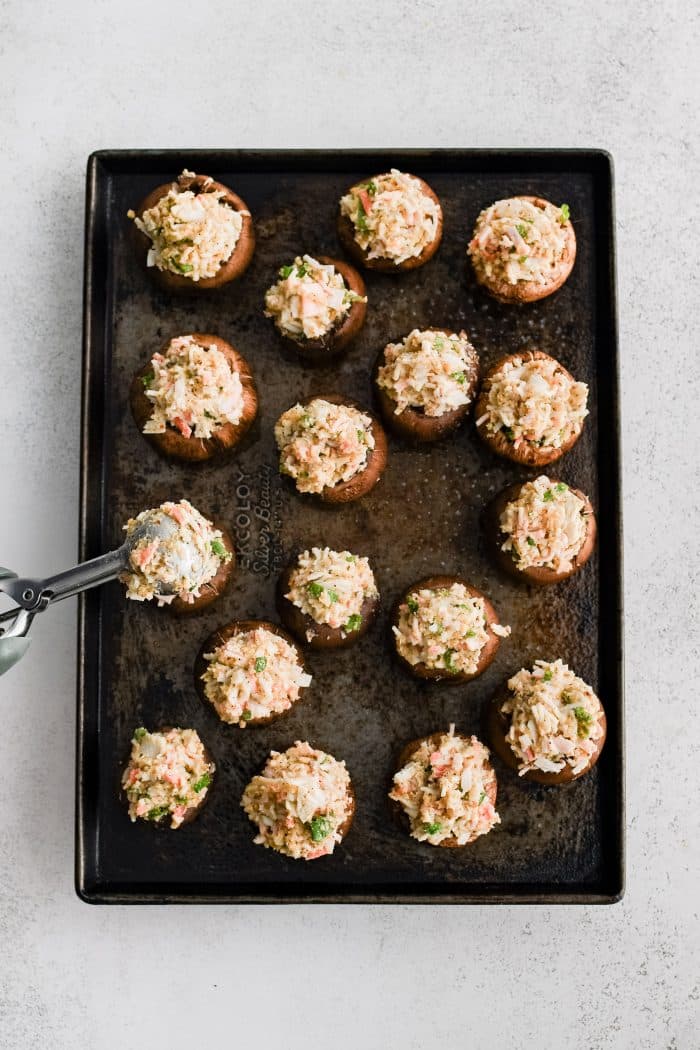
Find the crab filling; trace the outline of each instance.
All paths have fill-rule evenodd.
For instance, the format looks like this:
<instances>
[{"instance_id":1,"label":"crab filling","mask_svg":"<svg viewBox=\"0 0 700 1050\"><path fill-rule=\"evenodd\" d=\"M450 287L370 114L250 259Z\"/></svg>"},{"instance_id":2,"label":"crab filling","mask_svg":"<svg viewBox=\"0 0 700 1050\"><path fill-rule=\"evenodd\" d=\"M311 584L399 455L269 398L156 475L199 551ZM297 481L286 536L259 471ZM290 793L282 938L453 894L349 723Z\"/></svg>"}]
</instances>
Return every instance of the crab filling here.
<instances>
[{"instance_id":1,"label":"crab filling","mask_svg":"<svg viewBox=\"0 0 700 1050\"><path fill-rule=\"evenodd\" d=\"M122 785L129 804L129 816L133 822L140 818L157 823L169 819L171 828L176 829L182 824L188 812L201 805L208 792L216 768L214 762L208 760L202 741L195 730L174 728L167 731L150 732L141 726L134 731L129 764L122 775Z\"/></svg>"},{"instance_id":2,"label":"crab filling","mask_svg":"<svg viewBox=\"0 0 700 1050\"><path fill-rule=\"evenodd\" d=\"M168 525L164 536L155 535L146 528L146 532L131 549L128 568L120 577L127 587L127 598L142 601L156 598L159 606L171 603L176 597L189 604L199 597L202 589L218 572L222 563L229 561L232 556L223 542L223 535L186 500L163 503L159 508L143 511L135 518L129 520L124 528L129 539L135 530L142 531L144 526L162 529Z\"/></svg>"},{"instance_id":3,"label":"crab filling","mask_svg":"<svg viewBox=\"0 0 700 1050\"><path fill-rule=\"evenodd\" d=\"M511 717L506 739L517 759L520 776L533 769L554 774L569 766L574 774L582 773L599 747L597 743L604 734L600 719L603 712L601 703L591 688L571 671L560 658L553 662L537 660L532 671L522 669L508 681L509 697L501 706L502 713Z\"/></svg>"},{"instance_id":4,"label":"crab filling","mask_svg":"<svg viewBox=\"0 0 700 1050\"><path fill-rule=\"evenodd\" d=\"M517 449L525 444L546 448L560 448L571 435L580 433L585 418L588 414L587 404L588 388L586 384L572 379L554 359L536 359L527 361L518 357L503 364L490 380L485 413L477 420L477 426L485 425L490 434L501 433Z\"/></svg>"},{"instance_id":5,"label":"crab filling","mask_svg":"<svg viewBox=\"0 0 700 1050\"><path fill-rule=\"evenodd\" d=\"M302 689L310 686L311 676L304 671L295 647L283 638L263 627L258 627L234 635L212 652L204 655L209 664L202 677L205 694L222 720L244 728L251 719L261 719L287 711L298 698Z\"/></svg>"},{"instance_id":6,"label":"crab filling","mask_svg":"<svg viewBox=\"0 0 700 1050\"><path fill-rule=\"evenodd\" d=\"M585 502L563 482L553 482L545 474L521 486L517 499L507 504L500 516L500 530L506 538L501 549L510 554L519 569L546 567L557 572L568 572L585 541L587 533L587 512Z\"/></svg>"},{"instance_id":7,"label":"crab filling","mask_svg":"<svg viewBox=\"0 0 700 1050\"><path fill-rule=\"evenodd\" d=\"M342 275L330 264L322 264L309 255L295 258L293 264L281 268L279 272L280 280L267 291L265 297L265 315L273 319L280 332L287 337L297 340L322 338L327 335L345 319L354 302L367 302L366 297L360 296L345 285Z\"/></svg>"},{"instance_id":8,"label":"crab filling","mask_svg":"<svg viewBox=\"0 0 700 1050\"><path fill-rule=\"evenodd\" d=\"M144 434L164 434L169 426L177 430L186 438L209 439L216 429L228 423L238 425L243 413L243 389L239 373L232 369L225 355L214 345L202 346L189 335L172 339L164 354L156 353L151 360L151 369L143 379L145 396L152 402L152 414L143 429Z\"/></svg>"},{"instance_id":9,"label":"crab filling","mask_svg":"<svg viewBox=\"0 0 700 1050\"><path fill-rule=\"evenodd\" d=\"M215 276L220 268L231 256L238 242L243 224L243 218L251 213L236 210L227 204L223 190L211 189L196 193L187 188L195 177L194 173L184 170L178 181L178 188L172 188L140 217L129 211L136 227L152 241L147 257L147 266L187 277L194 282Z\"/></svg>"},{"instance_id":10,"label":"crab filling","mask_svg":"<svg viewBox=\"0 0 700 1050\"><path fill-rule=\"evenodd\" d=\"M548 202L541 204L519 198L511 198L496 202L479 215L468 252L478 273L489 282L499 281L514 285L520 282L531 282L538 285L546 285L556 273L567 248L567 228L569 217L568 205L554 206Z\"/></svg>"},{"instance_id":11,"label":"crab filling","mask_svg":"<svg viewBox=\"0 0 700 1050\"><path fill-rule=\"evenodd\" d=\"M483 650L489 639L489 629L486 619L484 598L471 596L464 585L456 582L446 588L413 590L399 608L398 624L393 627L396 647L400 655L413 666L420 664L447 674L473 674L477 671ZM510 628L492 623L490 631L502 637L510 635Z\"/></svg>"},{"instance_id":12,"label":"crab filling","mask_svg":"<svg viewBox=\"0 0 700 1050\"><path fill-rule=\"evenodd\" d=\"M285 752L272 751L261 774L254 777L244 791L241 804L248 817L259 827L255 842L293 858L311 860L331 853L342 838L341 829L351 813L352 806L350 778L344 763L304 742L297 742Z\"/></svg>"},{"instance_id":13,"label":"crab filling","mask_svg":"<svg viewBox=\"0 0 700 1050\"><path fill-rule=\"evenodd\" d=\"M501 820L494 806L496 776L488 761L489 751L475 736L465 738L455 734L452 724L447 734L441 734L437 748L432 740L424 740L402 768L394 776L390 798L399 803L409 818L411 835L418 840L436 846L445 840L455 840L457 845L465 845L490 831Z\"/></svg>"},{"instance_id":14,"label":"crab filling","mask_svg":"<svg viewBox=\"0 0 700 1050\"><path fill-rule=\"evenodd\" d=\"M333 487L353 477L366 467L369 454L375 445L371 417L351 405L336 404L317 398L305 405L297 404L285 412L278 420L275 427L275 436L280 454L280 472L294 478L298 491L306 493L321 493L324 489Z\"/></svg>"},{"instance_id":15,"label":"crab filling","mask_svg":"<svg viewBox=\"0 0 700 1050\"><path fill-rule=\"evenodd\" d=\"M387 258L398 264L420 255L435 239L438 233L441 210L437 202L425 194L419 179L393 168L389 173L380 175L364 183L353 186L340 202L341 213L353 223L355 241L367 255L368 259Z\"/></svg>"},{"instance_id":16,"label":"crab filling","mask_svg":"<svg viewBox=\"0 0 700 1050\"><path fill-rule=\"evenodd\" d=\"M421 409L427 416L437 417L469 404L471 400L471 384L478 362L476 352L471 345L465 332L450 335L437 331L422 331L415 329L400 343L386 345L383 364L378 370L378 384L395 403L395 414L399 414L408 408Z\"/></svg>"},{"instance_id":17,"label":"crab filling","mask_svg":"<svg viewBox=\"0 0 700 1050\"><path fill-rule=\"evenodd\" d=\"M285 596L290 601L303 613L320 625L327 625L333 629L339 629L344 637L357 631L362 627L364 618L363 609L367 601L378 598L378 591L373 573L367 558L355 555L347 551L336 552L330 549L315 547L300 554L295 567L290 576L289 589ZM316 634L312 629L307 632L307 640L311 640Z\"/></svg>"}]
</instances>

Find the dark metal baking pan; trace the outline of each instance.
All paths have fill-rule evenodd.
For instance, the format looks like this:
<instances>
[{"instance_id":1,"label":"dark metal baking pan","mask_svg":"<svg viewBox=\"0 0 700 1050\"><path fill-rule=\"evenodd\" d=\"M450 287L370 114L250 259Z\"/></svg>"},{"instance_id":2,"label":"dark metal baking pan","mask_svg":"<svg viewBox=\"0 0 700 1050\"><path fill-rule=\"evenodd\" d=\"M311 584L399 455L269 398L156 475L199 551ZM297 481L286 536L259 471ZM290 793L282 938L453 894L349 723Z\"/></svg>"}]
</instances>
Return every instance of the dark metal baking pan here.
<instances>
[{"instance_id":1,"label":"dark metal baking pan","mask_svg":"<svg viewBox=\"0 0 700 1050\"><path fill-rule=\"evenodd\" d=\"M167 498L188 497L203 512L228 524L235 536L241 564L231 593L199 617L182 621L147 605L126 602L118 582L84 595L80 603L77 769L77 890L89 902L613 902L623 891L622 587L617 356L611 159L604 152L579 150L225 151L101 151L88 164L86 233L80 556L87 558L116 545L126 518ZM534 345L553 355L589 386L591 414L579 443L557 466L557 474L590 494L599 515L599 548L583 572L558 587L538 590L501 576L487 556L479 530L480 510L494 493L524 475L517 467L496 459L475 436L473 423L437 446L416 450L392 439L388 469L380 485L359 504L329 509L298 498L278 477L272 430L278 414L302 396L334 390L371 404L371 363L386 341L428 324L467 329L486 366L502 354ZM386 792L395 756L406 741L456 723L459 730L479 733L481 708L504 678L538 657L565 659L598 691L608 714L608 742L593 773L564 789L528 784L498 765L500 826L463 851L420 846L394 826L387 812ZM233 618L274 618L274 582L290 551L319 542L369 555L382 590L384 614L360 645L342 652L309 654L314 684L296 708L267 728L240 730L224 725L195 695L191 668L200 643L215 627ZM262 311L263 294L279 266L298 253L338 254L333 218L340 193L357 179L394 166L425 177L441 198L445 215L444 242L432 263L400 278L368 273L369 322L342 365L312 371L284 354ZM139 434L127 408L130 376L167 337L195 330L216 332L236 345L251 364L262 395L260 418L240 454L220 466L191 467L162 461ZM159 291L133 255L126 214L154 185L169 180L186 166L230 184L251 206L259 239L254 261L243 279L213 294L175 298ZM281 749L302 738L346 760L358 796L356 823L340 849L317 863L296 862L252 844L254 829L238 805L243 788L272 748ZM420 576L459 572L488 594L512 632L491 668L475 682L448 689L412 680L395 665L388 640L387 610L400 591ZM502 306L477 289L465 263L465 248L478 211L497 198L532 193L570 205L579 243L573 275L558 294L529 307ZM173 834L129 821L117 790L132 731L138 724L196 726L219 764L216 789L197 822Z\"/></svg>"}]
</instances>

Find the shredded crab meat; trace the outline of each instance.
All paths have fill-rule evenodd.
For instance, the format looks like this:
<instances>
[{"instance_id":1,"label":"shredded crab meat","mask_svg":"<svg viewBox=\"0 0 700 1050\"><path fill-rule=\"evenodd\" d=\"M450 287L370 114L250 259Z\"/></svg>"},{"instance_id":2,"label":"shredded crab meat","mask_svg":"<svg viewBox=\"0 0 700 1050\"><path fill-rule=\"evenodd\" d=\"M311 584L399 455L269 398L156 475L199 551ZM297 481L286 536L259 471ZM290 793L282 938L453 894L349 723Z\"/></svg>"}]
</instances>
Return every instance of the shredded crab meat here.
<instances>
[{"instance_id":1,"label":"shredded crab meat","mask_svg":"<svg viewBox=\"0 0 700 1050\"><path fill-rule=\"evenodd\" d=\"M122 786L129 803L129 816L133 822L140 818L158 823L169 817L171 828L176 829L182 824L189 810L200 805L206 796L215 771L215 764L207 758L203 743L195 730L175 728L165 731L150 732L141 726L134 733L129 764L123 773Z\"/></svg>"},{"instance_id":2,"label":"shredded crab meat","mask_svg":"<svg viewBox=\"0 0 700 1050\"><path fill-rule=\"evenodd\" d=\"M127 598L144 601L156 598L159 606L169 604L176 596L190 605L200 594L202 589L217 573L222 563L230 560L231 556L224 545L222 534L186 500L163 503L159 508L143 511L135 518L129 520L124 528L128 539L135 529L145 524L159 525L167 517L176 523L176 529L166 537L142 537L131 550L128 570L120 577L127 587Z\"/></svg>"},{"instance_id":3,"label":"shredded crab meat","mask_svg":"<svg viewBox=\"0 0 700 1050\"><path fill-rule=\"evenodd\" d=\"M296 648L285 639L263 627L236 633L221 646L204 656L209 665L202 676L206 695L223 721L245 727L248 721L267 717L287 711L300 696L300 690L311 685L311 676L304 671Z\"/></svg>"},{"instance_id":4,"label":"shredded crab meat","mask_svg":"<svg viewBox=\"0 0 700 1050\"><path fill-rule=\"evenodd\" d=\"M504 363L491 379L487 397L486 411L477 421L477 426L485 425L490 433L502 432L517 450L524 442L544 448L560 448L573 433L579 434L585 418L588 414L587 404L588 388L586 384L572 379L554 359L537 359L527 361L519 356Z\"/></svg>"},{"instance_id":5,"label":"shredded crab meat","mask_svg":"<svg viewBox=\"0 0 700 1050\"><path fill-rule=\"evenodd\" d=\"M221 190L211 189L196 193L188 188L196 176L185 169L179 178L177 187L173 187L140 217L130 211L129 216L135 224L151 241L146 264L184 276L193 281L214 277L222 265L230 258L240 237L244 217L251 213L236 210L228 205Z\"/></svg>"},{"instance_id":6,"label":"shredded crab meat","mask_svg":"<svg viewBox=\"0 0 700 1050\"><path fill-rule=\"evenodd\" d=\"M318 624L324 624L334 629L341 629L344 636L359 630L363 623L363 607L368 600L378 597L378 591L373 573L367 558L355 555L348 551L337 552L327 548L314 547L301 553L290 577L290 587L285 597ZM316 633L309 631L309 641Z\"/></svg>"},{"instance_id":7,"label":"shredded crab meat","mask_svg":"<svg viewBox=\"0 0 700 1050\"><path fill-rule=\"evenodd\" d=\"M557 207L549 203L539 204L520 198L512 198L498 201L480 213L468 251L477 270L488 280L503 280L512 285L522 281L544 286L550 281L566 250L567 240L568 206Z\"/></svg>"},{"instance_id":8,"label":"shredded crab meat","mask_svg":"<svg viewBox=\"0 0 700 1050\"><path fill-rule=\"evenodd\" d=\"M576 556L583 546L587 533L587 515L585 502L562 482L553 482L544 474L532 481L525 483L521 488L517 499L508 503L500 516L500 530L506 537L501 550L510 553L518 568L545 567L560 572L569 571Z\"/></svg>"},{"instance_id":9,"label":"shredded crab meat","mask_svg":"<svg viewBox=\"0 0 700 1050\"><path fill-rule=\"evenodd\" d=\"M279 273L280 280L267 291L265 297L265 315L272 318L282 334L295 340L318 339L327 335L345 319L353 303L368 301L346 286L342 276L332 264L322 264L309 255L295 258L293 265L282 267Z\"/></svg>"},{"instance_id":10,"label":"shredded crab meat","mask_svg":"<svg viewBox=\"0 0 700 1050\"><path fill-rule=\"evenodd\" d=\"M398 653L412 665L423 664L429 668L455 674L473 674L477 671L482 651L489 639L489 630L486 620L484 598L471 596L464 585L456 582L448 587L433 589L424 588L411 591L399 608L398 624L393 627ZM494 623L490 629L501 636L507 636L511 629Z\"/></svg>"},{"instance_id":11,"label":"shredded crab meat","mask_svg":"<svg viewBox=\"0 0 700 1050\"><path fill-rule=\"evenodd\" d=\"M189 335L172 339L164 354L156 353L151 360L151 370L144 379L144 392L152 404L153 412L143 429L145 433L164 433L169 425L188 438L209 439L217 428L227 423L239 424L243 411L243 389L239 373L232 369L225 355L214 345L202 346Z\"/></svg>"},{"instance_id":12,"label":"shredded crab meat","mask_svg":"<svg viewBox=\"0 0 700 1050\"><path fill-rule=\"evenodd\" d=\"M434 241L438 231L441 211L439 205L430 197L425 194L418 179L392 168L389 173L380 175L366 182L353 186L340 202L341 213L353 223L355 240L369 258L387 258L398 264L420 255Z\"/></svg>"},{"instance_id":13,"label":"shredded crab meat","mask_svg":"<svg viewBox=\"0 0 700 1050\"><path fill-rule=\"evenodd\" d=\"M557 773L568 765L576 775L586 768L597 749L597 741L604 735L600 719L603 712L602 705L590 686L574 674L560 658L553 662L537 660L532 671L522 669L508 681L509 697L501 706L501 711L510 717L510 726L506 739L518 760L519 775L535 769L547 773Z\"/></svg>"},{"instance_id":14,"label":"shredded crab meat","mask_svg":"<svg viewBox=\"0 0 700 1050\"><path fill-rule=\"evenodd\" d=\"M318 493L348 480L365 468L368 455L375 445L371 417L352 405L336 404L317 398L305 405L297 404L285 412L278 420L275 427L275 437L280 453L280 471L294 478L298 491L308 493Z\"/></svg>"},{"instance_id":15,"label":"shredded crab meat","mask_svg":"<svg viewBox=\"0 0 700 1050\"><path fill-rule=\"evenodd\" d=\"M471 381L477 366L477 356L465 332L450 335L437 331L415 329L400 343L388 344L384 351L384 364L378 370L378 383L395 403L395 414L401 414L407 407L420 409L429 417L440 416L470 403Z\"/></svg>"},{"instance_id":16,"label":"shredded crab meat","mask_svg":"<svg viewBox=\"0 0 700 1050\"><path fill-rule=\"evenodd\" d=\"M465 845L490 831L500 820L492 799L495 795L495 774L488 761L490 751L474 736L467 738L456 735L452 724L448 733L441 735L437 747L431 739L423 740L406 763L394 776L390 798L399 803L409 818L411 836L435 846L448 839L454 839L458 845Z\"/></svg>"},{"instance_id":17,"label":"shredded crab meat","mask_svg":"<svg viewBox=\"0 0 700 1050\"><path fill-rule=\"evenodd\" d=\"M351 813L351 782L345 763L322 751L313 749L307 742L298 741L284 753L272 751L261 774L253 778L244 791L241 804L247 815L259 827L255 842L296 859L312 860L331 853L342 838L340 830Z\"/></svg>"}]
</instances>

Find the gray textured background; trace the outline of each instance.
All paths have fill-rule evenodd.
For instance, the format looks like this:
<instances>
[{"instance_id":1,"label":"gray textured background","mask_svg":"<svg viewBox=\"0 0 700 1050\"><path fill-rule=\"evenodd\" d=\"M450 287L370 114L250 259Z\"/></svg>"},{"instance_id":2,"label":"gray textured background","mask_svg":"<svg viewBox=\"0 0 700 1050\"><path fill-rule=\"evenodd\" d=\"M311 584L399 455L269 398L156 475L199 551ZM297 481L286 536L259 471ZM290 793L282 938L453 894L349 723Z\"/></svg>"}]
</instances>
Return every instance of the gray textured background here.
<instances>
[{"instance_id":1,"label":"gray textured background","mask_svg":"<svg viewBox=\"0 0 700 1050\"><path fill-rule=\"evenodd\" d=\"M0 561L24 572L52 571L71 562L76 552L84 158L96 147L199 146L602 146L616 160L625 475L628 723L628 888L623 904L603 909L463 908L90 909L72 893L75 603L66 603L37 624L30 656L1 682L3 805L0 821L0 1044L4 1048L112 1048L163 1043L175 1049L215 1041L237 1046L264 1039L282 1047L463 1046L605 1048L700 1048L700 978L698 974L698 744L691 736L698 681L697 548L700 383L695 367L698 321L698 8L693 4L589 2L569 9L557 3L398 2L222 4L76 2L72 5L0 3L0 139L2 151L0 447L3 507L0 523Z\"/></svg>"}]
</instances>

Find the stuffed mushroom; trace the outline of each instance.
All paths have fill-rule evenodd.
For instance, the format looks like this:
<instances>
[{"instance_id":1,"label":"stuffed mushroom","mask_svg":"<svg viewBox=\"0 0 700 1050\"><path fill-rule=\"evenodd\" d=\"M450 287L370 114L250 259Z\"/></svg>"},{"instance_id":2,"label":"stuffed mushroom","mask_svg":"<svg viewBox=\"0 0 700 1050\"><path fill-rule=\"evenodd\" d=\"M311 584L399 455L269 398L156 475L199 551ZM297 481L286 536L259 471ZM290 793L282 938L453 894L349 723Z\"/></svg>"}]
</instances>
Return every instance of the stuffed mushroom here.
<instances>
[{"instance_id":1,"label":"stuffed mushroom","mask_svg":"<svg viewBox=\"0 0 700 1050\"><path fill-rule=\"evenodd\" d=\"M415 329L400 342L387 344L379 357L375 372L375 381L380 408L386 424L399 435L410 440L425 442L437 440L458 427L468 414L473 403L479 376L478 356L464 331L456 333L447 329L430 328L425 330Z\"/></svg>"},{"instance_id":2,"label":"stuffed mushroom","mask_svg":"<svg viewBox=\"0 0 700 1050\"><path fill-rule=\"evenodd\" d=\"M246 203L229 188L209 177L184 170L176 181L157 186L128 217L133 220L139 250L143 255L147 266L165 289L172 292L192 291L217 288L241 276L251 262L255 245L252 218Z\"/></svg>"},{"instance_id":3,"label":"stuffed mushroom","mask_svg":"<svg viewBox=\"0 0 700 1050\"><path fill-rule=\"evenodd\" d=\"M124 526L128 539L138 537L131 548L128 565L120 578L125 585L127 598L138 601L156 600L158 606L167 606L177 614L197 613L209 605L227 588L235 566L235 551L230 537L225 530L217 528L186 500L165 502L160 507L143 511ZM153 530L158 530L166 535L153 535Z\"/></svg>"},{"instance_id":4,"label":"stuffed mushroom","mask_svg":"<svg viewBox=\"0 0 700 1050\"><path fill-rule=\"evenodd\" d=\"M436 252L442 238L443 216L439 199L429 185L418 177L392 169L355 185L341 198L337 224L338 235L342 245L353 260L366 268L389 272L398 272L416 269L430 260Z\"/></svg>"},{"instance_id":5,"label":"stuffed mushroom","mask_svg":"<svg viewBox=\"0 0 700 1050\"><path fill-rule=\"evenodd\" d=\"M132 382L130 398L133 416L144 436L161 452L167 456L185 461L202 461L227 452L236 447L255 420L258 404L256 388L247 362L231 344L212 334L193 333L171 339L161 351L154 354L150 362L137 372Z\"/></svg>"},{"instance_id":6,"label":"stuffed mushroom","mask_svg":"<svg viewBox=\"0 0 700 1050\"><path fill-rule=\"evenodd\" d=\"M311 397L284 412L275 425L275 438L280 454L279 471L293 480L298 492L315 495L326 503L346 503L359 499L371 491L380 479L387 462L387 440L383 429L374 416L354 401L338 395Z\"/></svg>"},{"instance_id":7,"label":"stuffed mushroom","mask_svg":"<svg viewBox=\"0 0 700 1050\"><path fill-rule=\"evenodd\" d=\"M489 759L489 750L474 736L469 737L456 734L454 725L450 725L448 733L435 733L428 737L410 742L400 754L389 797L401 821L417 841L433 846L452 848L465 846L491 831L501 820L496 810L497 783L495 773Z\"/></svg>"},{"instance_id":8,"label":"stuffed mushroom","mask_svg":"<svg viewBox=\"0 0 700 1050\"><path fill-rule=\"evenodd\" d=\"M128 805L128 813L132 822L141 819L158 826L176 829L195 818L208 798L216 767L197 732L190 728L164 728L152 731L139 726L132 737L130 759L124 771L121 783Z\"/></svg>"},{"instance_id":9,"label":"stuffed mushroom","mask_svg":"<svg viewBox=\"0 0 700 1050\"><path fill-rule=\"evenodd\" d=\"M367 631L376 615L379 605L379 594L374 575L367 558L345 551L314 547L299 554L279 579L277 590L278 611L285 626L298 639L316 649L329 648L345 648L357 642Z\"/></svg>"},{"instance_id":10,"label":"stuffed mushroom","mask_svg":"<svg viewBox=\"0 0 700 1050\"><path fill-rule=\"evenodd\" d=\"M602 704L589 685L576 675L560 658L552 662L537 660L532 670L522 669L507 682L507 688L491 701L487 709L487 727L493 749L503 762L525 779L544 784L561 784L570 782L584 775L596 764L606 738L606 719Z\"/></svg>"},{"instance_id":11,"label":"stuffed mushroom","mask_svg":"<svg viewBox=\"0 0 700 1050\"><path fill-rule=\"evenodd\" d=\"M555 461L571 449L580 436L587 411L588 386L578 381L557 361L540 350L530 350L506 356L490 369L483 382L475 409L477 430L484 442L498 455L526 466L542 466Z\"/></svg>"},{"instance_id":12,"label":"stuffed mushroom","mask_svg":"<svg viewBox=\"0 0 700 1050\"><path fill-rule=\"evenodd\" d=\"M493 661L501 638L510 635L510 628L500 624L495 610L487 597L459 576L433 576L418 582L408 589L396 606L392 628L397 655L403 664L417 677L452 684L468 681L482 674Z\"/></svg>"},{"instance_id":13,"label":"stuffed mushroom","mask_svg":"<svg viewBox=\"0 0 700 1050\"><path fill-rule=\"evenodd\" d=\"M537 301L557 291L567 279L573 267L576 254L576 239L567 204L557 206L539 197L525 196L496 201L479 215L468 250L477 280L490 294L503 303L525 303Z\"/></svg>"},{"instance_id":14,"label":"stuffed mushroom","mask_svg":"<svg viewBox=\"0 0 700 1050\"><path fill-rule=\"evenodd\" d=\"M285 631L273 623L260 620L234 621L219 629L208 637L201 648L195 664L195 685L202 699L212 705L221 720L242 728L268 723L291 708L312 681L311 675L307 673L301 649Z\"/></svg>"},{"instance_id":15,"label":"stuffed mushroom","mask_svg":"<svg viewBox=\"0 0 700 1050\"><path fill-rule=\"evenodd\" d=\"M345 837L352 823L355 808L354 793L345 763L305 742L298 741L284 752L272 751L261 773L253 778L244 791L241 804L248 817L259 828L254 842L293 859L313 860L332 854Z\"/></svg>"},{"instance_id":16,"label":"stuffed mushroom","mask_svg":"<svg viewBox=\"0 0 700 1050\"><path fill-rule=\"evenodd\" d=\"M358 272L350 264L323 255L316 259L309 255L297 256L292 263L281 268L278 281L267 290L265 297L265 315L273 320L280 335L291 344L302 359L318 365L331 362L343 353L362 328L366 317L367 301L365 284Z\"/></svg>"},{"instance_id":17,"label":"stuffed mushroom","mask_svg":"<svg viewBox=\"0 0 700 1050\"><path fill-rule=\"evenodd\" d=\"M504 570L514 576L536 584L556 583L569 577L583 567L594 549L596 534L596 519L591 503L585 494L561 481L541 475L533 480L511 486L500 493L487 509L486 516L488 539L496 559Z\"/></svg>"}]
</instances>

